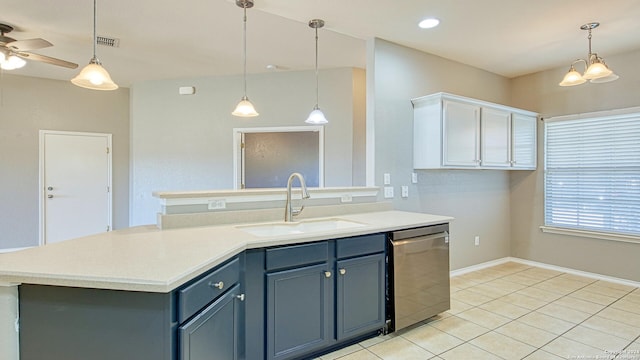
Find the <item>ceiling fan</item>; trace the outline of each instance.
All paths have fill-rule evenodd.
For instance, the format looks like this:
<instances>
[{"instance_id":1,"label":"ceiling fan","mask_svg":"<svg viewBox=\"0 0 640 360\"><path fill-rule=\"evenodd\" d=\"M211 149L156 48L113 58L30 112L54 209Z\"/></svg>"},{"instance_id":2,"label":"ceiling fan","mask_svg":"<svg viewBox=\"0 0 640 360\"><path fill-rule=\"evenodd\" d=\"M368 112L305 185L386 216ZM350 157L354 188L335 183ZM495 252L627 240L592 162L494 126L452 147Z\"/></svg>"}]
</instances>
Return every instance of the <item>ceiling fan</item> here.
<instances>
[{"instance_id":1,"label":"ceiling fan","mask_svg":"<svg viewBox=\"0 0 640 360\"><path fill-rule=\"evenodd\" d=\"M14 27L0 22L0 68L7 70L11 70L19 68L25 65L25 60L32 60L73 69L77 68L78 64L55 58L29 52L31 50L39 49L54 46L51 43L41 38L37 38L22 40L16 40L5 35L14 30Z\"/></svg>"}]
</instances>

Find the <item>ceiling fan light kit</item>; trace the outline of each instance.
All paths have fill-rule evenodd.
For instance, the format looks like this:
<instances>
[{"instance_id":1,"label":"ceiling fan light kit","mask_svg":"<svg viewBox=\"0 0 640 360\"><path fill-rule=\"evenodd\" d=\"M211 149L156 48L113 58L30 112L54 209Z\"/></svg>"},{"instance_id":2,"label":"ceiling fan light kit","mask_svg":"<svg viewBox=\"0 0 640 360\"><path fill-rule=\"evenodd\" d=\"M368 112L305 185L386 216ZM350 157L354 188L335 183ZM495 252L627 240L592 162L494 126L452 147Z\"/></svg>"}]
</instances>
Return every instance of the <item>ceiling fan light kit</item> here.
<instances>
[{"instance_id":1,"label":"ceiling fan light kit","mask_svg":"<svg viewBox=\"0 0 640 360\"><path fill-rule=\"evenodd\" d=\"M253 0L236 0L236 6L243 8L244 13L243 22L243 59L244 63L243 72L243 76L244 94L240 101L232 113L233 116L242 117L255 117L259 115L250 101L247 96L247 51L246 40L247 8L250 8L254 6Z\"/></svg>"},{"instance_id":2,"label":"ceiling fan light kit","mask_svg":"<svg viewBox=\"0 0 640 360\"><path fill-rule=\"evenodd\" d=\"M320 19L314 19L309 21L309 27L315 29L315 66L316 88L316 103L312 111L308 117L305 121L306 123L316 125L320 125L327 124L328 121L323 113L320 109L318 105L319 92L318 71L318 29L324 27L324 21Z\"/></svg>"},{"instance_id":3,"label":"ceiling fan light kit","mask_svg":"<svg viewBox=\"0 0 640 360\"><path fill-rule=\"evenodd\" d=\"M573 86L583 84L588 80L592 83L600 83L613 81L619 78L613 71L609 69L604 60L595 53L592 52L591 42L592 34L592 30L596 28L600 25L598 22L593 22L582 25L580 29L588 31L588 38L589 50L587 59L578 59L572 62L569 70L562 80L559 84L561 86ZM580 62L584 63L585 71L582 75L575 69L574 65Z\"/></svg>"},{"instance_id":4,"label":"ceiling fan light kit","mask_svg":"<svg viewBox=\"0 0 640 360\"><path fill-rule=\"evenodd\" d=\"M53 45L49 42L40 38L21 40L14 39L5 35L14 30L14 27L4 23L0 23L0 68L4 70L12 70L21 68L26 65L25 59L43 62L59 66L75 69L78 65L70 62L50 57L29 52L31 50L45 48Z\"/></svg>"},{"instance_id":5,"label":"ceiling fan light kit","mask_svg":"<svg viewBox=\"0 0 640 360\"><path fill-rule=\"evenodd\" d=\"M88 65L84 67L78 75L71 80L74 85L85 88L95 90L114 90L118 88L118 86L111 78L109 74L98 59L96 55L96 51L97 37L96 33L97 7L97 0L93 0L93 56Z\"/></svg>"}]
</instances>

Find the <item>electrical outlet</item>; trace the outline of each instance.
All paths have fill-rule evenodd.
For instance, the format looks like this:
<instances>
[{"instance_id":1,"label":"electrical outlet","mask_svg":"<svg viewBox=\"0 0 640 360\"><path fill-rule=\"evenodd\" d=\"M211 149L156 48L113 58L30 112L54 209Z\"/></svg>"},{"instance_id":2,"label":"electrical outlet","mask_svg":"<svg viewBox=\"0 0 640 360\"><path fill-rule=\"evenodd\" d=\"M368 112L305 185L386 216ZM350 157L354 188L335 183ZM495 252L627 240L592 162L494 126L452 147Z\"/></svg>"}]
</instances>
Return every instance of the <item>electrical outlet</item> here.
<instances>
[{"instance_id":1,"label":"electrical outlet","mask_svg":"<svg viewBox=\"0 0 640 360\"><path fill-rule=\"evenodd\" d=\"M383 176L383 184L386 185L390 185L391 183L391 178L389 173L385 173Z\"/></svg>"},{"instance_id":2,"label":"electrical outlet","mask_svg":"<svg viewBox=\"0 0 640 360\"><path fill-rule=\"evenodd\" d=\"M475 246L479 246L480 242L480 238L479 236L475 236Z\"/></svg>"},{"instance_id":3,"label":"electrical outlet","mask_svg":"<svg viewBox=\"0 0 640 360\"><path fill-rule=\"evenodd\" d=\"M352 195L350 194L343 194L341 197L341 202L344 203L348 203L352 202Z\"/></svg>"},{"instance_id":4,"label":"electrical outlet","mask_svg":"<svg viewBox=\"0 0 640 360\"><path fill-rule=\"evenodd\" d=\"M225 209L226 207L226 203L225 199L215 199L213 200L209 200L208 205L208 209L211 210Z\"/></svg>"},{"instance_id":5,"label":"electrical outlet","mask_svg":"<svg viewBox=\"0 0 640 360\"><path fill-rule=\"evenodd\" d=\"M402 186L401 189L401 197L404 198L408 198L409 194L409 191L408 186Z\"/></svg>"},{"instance_id":6,"label":"electrical outlet","mask_svg":"<svg viewBox=\"0 0 640 360\"><path fill-rule=\"evenodd\" d=\"M417 184L418 182L418 174L414 172L413 174L412 172L412 182L413 184Z\"/></svg>"},{"instance_id":7,"label":"electrical outlet","mask_svg":"<svg viewBox=\"0 0 640 360\"><path fill-rule=\"evenodd\" d=\"M385 187L384 188L384 197L387 198L393 198L394 196L394 191L393 187L389 186Z\"/></svg>"}]
</instances>

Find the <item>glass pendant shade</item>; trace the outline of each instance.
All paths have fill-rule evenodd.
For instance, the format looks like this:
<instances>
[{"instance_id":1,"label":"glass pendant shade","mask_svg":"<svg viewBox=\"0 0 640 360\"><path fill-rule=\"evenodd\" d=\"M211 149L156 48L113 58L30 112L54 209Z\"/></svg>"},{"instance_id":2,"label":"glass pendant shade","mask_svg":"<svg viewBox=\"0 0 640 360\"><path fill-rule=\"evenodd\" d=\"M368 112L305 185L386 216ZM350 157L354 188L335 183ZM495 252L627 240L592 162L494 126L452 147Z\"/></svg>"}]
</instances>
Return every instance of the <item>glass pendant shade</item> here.
<instances>
[{"instance_id":1,"label":"glass pendant shade","mask_svg":"<svg viewBox=\"0 0 640 360\"><path fill-rule=\"evenodd\" d=\"M259 115L259 114L255 109L253 105L246 96L243 96L243 97L236 107L235 109L232 113L233 116L244 117L255 117Z\"/></svg>"},{"instance_id":2,"label":"glass pendant shade","mask_svg":"<svg viewBox=\"0 0 640 360\"><path fill-rule=\"evenodd\" d=\"M325 117L322 111L316 106L314 108L305 121L306 123L315 125L326 124L328 123L328 121Z\"/></svg>"},{"instance_id":3,"label":"glass pendant shade","mask_svg":"<svg viewBox=\"0 0 640 360\"><path fill-rule=\"evenodd\" d=\"M96 55L96 51L97 37L96 33L97 13L97 0L93 0L93 56L88 65L83 68L78 75L71 80L72 83L77 86L93 90L114 90L118 89L118 85L114 83L109 74L98 59Z\"/></svg>"},{"instance_id":4,"label":"glass pendant shade","mask_svg":"<svg viewBox=\"0 0 640 360\"><path fill-rule=\"evenodd\" d=\"M614 73L604 64L597 59L595 59L589 66L585 72L583 76L585 79L590 80L606 77Z\"/></svg>"},{"instance_id":5,"label":"glass pendant shade","mask_svg":"<svg viewBox=\"0 0 640 360\"><path fill-rule=\"evenodd\" d=\"M590 80L591 83L602 83L614 81L618 79L619 77L618 75L612 72L611 74L607 76L594 79Z\"/></svg>"},{"instance_id":6,"label":"glass pendant shade","mask_svg":"<svg viewBox=\"0 0 640 360\"><path fill-rule=\"evenodd\" d=\"M572 65L570 69L559 84L561 86L573 86L582 84L586 82L587 81L583 77Z\"/></svg>"},{"instance_id":7,"label":"glass pendant shade","mask_svg":"<svg viewBox=\"0 0 640 360\"><path fill-rule=\"evenodd\" d=\"M93 58L90 63L82 69L80 73L70 81L75 85L84 88L96 90L114 90L118 88L118 85L113 82L109 74L104 67L101 66L100 62Z\"/></svg>"},{"instance_id":8,"label":"glass pendant shade","mask_svg":"<svg viewBox=\"0 0 640 360\"><path fill-rule=\"evenodd\" d=\"M25 66L26 62L25 60L19 57L14 55L10 55L7 57L2 53L0 53L0 68L4 69L5 70L12 70L21 68Z\"/></svg>"}]
</instances>

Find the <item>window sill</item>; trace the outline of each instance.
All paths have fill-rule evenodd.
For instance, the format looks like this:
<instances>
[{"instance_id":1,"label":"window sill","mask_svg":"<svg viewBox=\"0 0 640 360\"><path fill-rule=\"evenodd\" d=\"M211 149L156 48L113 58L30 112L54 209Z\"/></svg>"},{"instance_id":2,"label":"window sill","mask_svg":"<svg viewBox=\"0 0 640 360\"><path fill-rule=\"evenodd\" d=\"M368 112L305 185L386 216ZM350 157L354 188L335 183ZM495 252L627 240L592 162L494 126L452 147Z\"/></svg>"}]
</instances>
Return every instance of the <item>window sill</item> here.
<instances>
[{"instance_id":1,"label":"window sill","mask_svg":"<svg viewBox=\"0 0 640 360\"><path fill-rule=\"evenodd\" d=\"M541 231L547 233L584 237L593 238L603 240L616 241L623 242L640 244L640 237L637 236L618 234L590 231L556 227L546 226L540 226Z\"/></svg>"}]
</instances>

